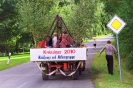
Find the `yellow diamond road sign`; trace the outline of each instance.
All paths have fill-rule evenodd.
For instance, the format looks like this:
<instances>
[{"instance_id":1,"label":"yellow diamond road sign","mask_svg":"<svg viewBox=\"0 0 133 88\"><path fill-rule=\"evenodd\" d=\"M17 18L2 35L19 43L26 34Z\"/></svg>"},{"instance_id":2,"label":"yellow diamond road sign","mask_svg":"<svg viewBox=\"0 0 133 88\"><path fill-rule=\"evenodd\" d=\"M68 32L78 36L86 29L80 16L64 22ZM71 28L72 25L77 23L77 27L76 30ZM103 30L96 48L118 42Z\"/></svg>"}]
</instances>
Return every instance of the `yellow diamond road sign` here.
<instances>
[{"instance_id":1,"label":"yellow diamond road sign","mask_svg":"<svg viewBox=\"0 0 133 88\"><path fill-rule=\"evenodd\" d=\"M121 26L122 24L116 19L115 19L112 24L111 26L115 29L118 30Z\"/></svg>"},{"instance_id":2,"label":"yellow diamond road sign","mask_svg":"<svg viewBox=\"0 0 133 88\"><path fill-rule=\"evenodd\" d=\"M120 18L116 15L109 21L109 23L107 25L108 28L112 30L117 34L119 34L120 31L125 27L126 23Z\"/></svg>"}]
</instances>

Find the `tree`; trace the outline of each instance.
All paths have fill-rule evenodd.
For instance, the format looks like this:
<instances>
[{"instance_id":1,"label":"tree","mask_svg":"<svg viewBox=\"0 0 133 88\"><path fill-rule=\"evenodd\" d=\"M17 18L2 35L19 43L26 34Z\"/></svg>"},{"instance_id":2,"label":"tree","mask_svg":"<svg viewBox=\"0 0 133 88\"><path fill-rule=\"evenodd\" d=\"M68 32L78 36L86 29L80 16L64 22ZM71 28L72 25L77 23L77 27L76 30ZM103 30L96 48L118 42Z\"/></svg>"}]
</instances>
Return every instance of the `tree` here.
<instances>
[{"instance_id":1,"label":"tree","mask_svg":"<svg viewBox=\"0 0 133 88\"><path fill-rule=\"evenodd\" d=\"M18 30L15 29L19 29L17 27L17 12L15 8L17 1L15 0L1 0L0 3L0 43L1 41L0 46L0 51L3 52L8 51L6 52L11 51L13 51L14 48L13 47L15 46L15 42L14 40L15 38L18 34Z\"/></svg>"},{"instance_id":2,"label":"tree","mask_svg":"<svg viewBox=\"0 0 133 88\"><path fill-rule=\"evenodd\" d=\"M53 16L50 15L51 10L54 5L54 1L50 0L20 0L17 6L18 7L19 19L19 25L23 30L23 31L27 32L32 33L33 38L34 42L34 47L37 47L37 42L38 44L39 38L40 38L44 37L47 33L49 26L52 20L51 21L51 17L53 20Z\"/></svg>"},{"instance_id":3,"label":"tree","mask_svg":"<svg viewBox=\"0 0 133 88\"><path fill-rule=\"evenodd\" d=\"M103 21L104 23L103 18L100 18L105 15L106 15L104 11L103 12L104 8L104 4L102 2L93 0L75 0L75 4L76 3L73 7L72 9L73 9L72 17L71 18L71 22L69 23L73 24L71 28L73 29L73 34L74 32L77 36L78 34L78 37L84 38L89 37L89 38L93 37L93 35L103 34L101 33L105 32L105 28L102 24Z\"/></svg>"},{"instance_id":4,"label":"tree","mask_svg":"<svg viewBox=\"0 0 133 88\"><path fill-rule=\"evenodd\" d=\"M132 36L133 32L132 30L133 24L132 26L133 18L132 16L133 12L133 5L132 1L124 0L101 0L105 2L106 6L105 10L106 12L110 17L110 18L116 14L122 18L127 24L127 26L120 32L119 37L120 44L120 48L121 56L125 59L123 59L126 64L127 69L133 69L133 54L131 53L133 53L132 49L133 51L132 45L133 47L133 41L132 43L133 39Z\"/></svg>"}]
</instances>

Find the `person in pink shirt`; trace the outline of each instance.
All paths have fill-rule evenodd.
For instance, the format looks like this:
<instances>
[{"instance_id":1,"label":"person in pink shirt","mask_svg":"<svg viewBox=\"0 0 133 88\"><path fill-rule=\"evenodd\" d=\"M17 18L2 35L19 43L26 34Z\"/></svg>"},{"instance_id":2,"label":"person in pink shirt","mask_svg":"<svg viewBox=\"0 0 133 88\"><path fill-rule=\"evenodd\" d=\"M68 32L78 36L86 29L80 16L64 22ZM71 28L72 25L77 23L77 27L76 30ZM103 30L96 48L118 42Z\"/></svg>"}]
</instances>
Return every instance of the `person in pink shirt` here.
<instances>
[{"instance_id":1,"label":"person in pink shirt","mask_svg":"<svg viewBox=\"0 0 133 88\"><path fill-rule=\"evenodd\" d=\"M57 39L56 48L60 48L60 41L61 43L60 39Z\"/></svg>"},{"instance_id":2,"label":"person in pink shirt","mask_svg":"<svg viewBox=\"0 0 133 88\"><path fill-rule=\"evenodd\" d=\"M65 34L63 39L62 39L60 44L60 48L66 48L67 43L67 39L65 38L67 38L67 34Z\"/></svg>"},{"instance_id":3,"label":"person in pink shirt","mask_svg":"<svg viewBox=\"0 0 133 88\"><path fill-rule=\"evenodd\" d=\"M72 39L70 35L67 35L66 39L67 41L67 47L66 45L67 48L71 47L72 43Z\"/></svg>"},{"instance_id":4,"label":"person in pink shirt","mask_svg":"<svg viewBox=\"0 0 133 88\"><path fill-rule=\"evenodd\" d=\"M63 33L61 35L61 40L65 38L65 34L67 34L66 30L65 32L64 30Z\"/></svg>"}]
</instances>

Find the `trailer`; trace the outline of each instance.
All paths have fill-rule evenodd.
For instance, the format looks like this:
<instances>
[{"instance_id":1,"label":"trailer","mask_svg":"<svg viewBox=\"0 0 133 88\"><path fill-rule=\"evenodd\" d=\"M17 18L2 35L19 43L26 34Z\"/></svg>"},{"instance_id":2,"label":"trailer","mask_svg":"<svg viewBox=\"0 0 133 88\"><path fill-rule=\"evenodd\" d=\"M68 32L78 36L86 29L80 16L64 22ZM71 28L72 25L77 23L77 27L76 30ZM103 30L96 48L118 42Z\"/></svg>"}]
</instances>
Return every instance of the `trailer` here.
<instances>
[{"instance_id":1,"label":"trailer","mask_svg":"<svg viewBox=\"0 0 133 88\"><path fill-rule=\"evenodd\" d=\"M30 61L34 61L40 70L42 74L42 79L44 80L48 80L51 75L55 75L60 72L62 75L67 76L71 76L73 80L77 80L79 75L81 75L82 71L86 70L85 69L85 62L88 56L87 55L87 48L79 46L78 46L75 44L74 44L69 48L36 48L30 49ZM52 36L53 32L54 34L55 29L57 33L61 33L63 28L67 31L67 35L68 34L73 38L69 31L68 30L64 22L60 16L58 15L57 14L47 34L50 33L52 34L48 34Z\"/></svg>"},{"instance_id":2,"label":"trailer","mask_svg":"<svg viewBox=\"0 0 133 88\"><path fill-rule=\"evenodd\" d=\"M54 75L59 72L65 76L72 76L72 79L77 80L79 75L81 75L82 71L84 71L85 67L85 61L87 56L86 55L87 51L86 53L86 48L42 48L38 49L34 48L36 49L31 49L30 51L30 55L31 61L35 61L35 62L42 73L42 76L43 80L47 80L49 77L49 76Z\"/></svg>"}]
</instances>

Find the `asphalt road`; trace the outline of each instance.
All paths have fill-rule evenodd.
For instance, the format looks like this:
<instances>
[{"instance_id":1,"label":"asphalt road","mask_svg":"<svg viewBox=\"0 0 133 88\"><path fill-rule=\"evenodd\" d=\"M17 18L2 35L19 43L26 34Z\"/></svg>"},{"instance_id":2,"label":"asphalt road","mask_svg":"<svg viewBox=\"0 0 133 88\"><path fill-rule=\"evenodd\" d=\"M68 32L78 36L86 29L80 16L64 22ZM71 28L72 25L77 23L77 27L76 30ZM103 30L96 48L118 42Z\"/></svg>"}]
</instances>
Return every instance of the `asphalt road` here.
<instances>
[{"instance_id":1,"label":"asphalt road","mask_svg":"<svg viewBox=\"0 0 133 88\"><path fill-rule=\"evenodd\" d=\"M108 38L97 39L97 49L93 49L93 42L86 43L85 45L88 46L89 51L88 52L88 58L86 62L86 68L85 70L79 78L78 80L72 80L72 78L70 77L66 77L60 74L58 74L55 76L51 76L49 80L43 81L45 80L42 80L41 72L40 71L34 63L32 62L25 63L15 67L2 71L0 71L0 88L95 88L94 84L93 83L90 78L89 73L89 71L93 57L100 48L104 45L105 45L107 40L111 40L114 38L110 37L106 37Z\"/></svg>"}]
</instances>

